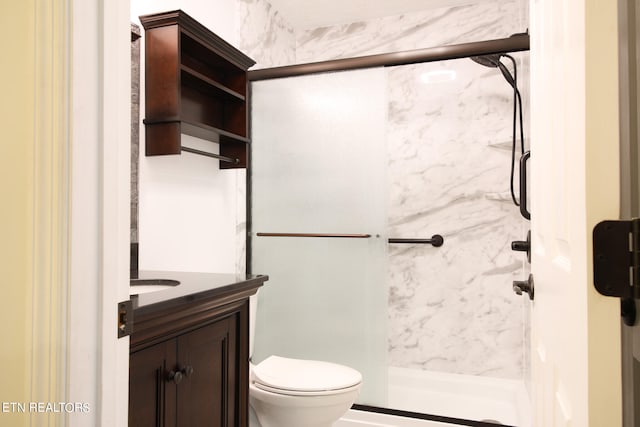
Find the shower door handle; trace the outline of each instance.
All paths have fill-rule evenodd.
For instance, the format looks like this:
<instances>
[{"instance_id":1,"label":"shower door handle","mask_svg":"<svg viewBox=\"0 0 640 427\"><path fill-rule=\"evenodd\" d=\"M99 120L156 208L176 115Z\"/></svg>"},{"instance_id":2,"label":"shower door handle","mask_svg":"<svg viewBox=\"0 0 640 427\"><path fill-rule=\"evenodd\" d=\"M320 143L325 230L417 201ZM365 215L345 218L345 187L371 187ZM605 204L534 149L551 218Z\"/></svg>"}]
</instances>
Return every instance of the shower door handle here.
<instances>
[{"instance_id":1,"label":"shower door handle","mask_svg":"<svg viewBox=\"0 0 640 427\"><path fill-rule=\"evenodd\" d=\"M526 151L522 156L520 160L520 213L525 219L530 220L531 216L527 204L527 163L530 158L530 151Z\"/></svg>"},{"instance_id":2,"label":"shower door handle","mask_svg":"<svg viewBox=\"0 0 640 427\"><path fill-rule=\"evenodd\" d=\"M435 234L430 238L425 239L419 238L389 238L387 243L394 244L430 244L435 247L439 247L443 245L444 241L443 237L439 234Z\"/></svg>"}]
</instances>

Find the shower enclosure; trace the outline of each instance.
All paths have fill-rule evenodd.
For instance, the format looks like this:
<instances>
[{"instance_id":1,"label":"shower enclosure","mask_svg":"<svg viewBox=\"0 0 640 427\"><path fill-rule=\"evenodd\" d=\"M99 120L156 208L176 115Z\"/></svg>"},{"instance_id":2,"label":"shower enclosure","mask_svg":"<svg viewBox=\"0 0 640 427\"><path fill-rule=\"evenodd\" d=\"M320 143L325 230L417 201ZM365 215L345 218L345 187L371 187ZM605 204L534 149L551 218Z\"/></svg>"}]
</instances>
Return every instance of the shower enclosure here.
<instances>
[{"instance_id":1,"label":"shower enclosure","mask_svg":"<svg viewBox=\"0 0 640 427\"><path fill-rule=\"evenodd\" d=\"M525 276L523 255L510 251L511 241L522 240L527 228L509 194L513 104L513 90L495 69L483 67L465 57L451 60L256 81L252 83L252 137L250 191L249 256L251 272L269 274L270 280L259 294L254 363L270 355L331 361L357 368L364 376L359 405L466 419L498 419L505 424L519 424L518 415L501 413L479 397L475 413L459 400L477 378L483 381L479 395L495 393L497 381L518 387L525 375L527 301L513 293L511 283ZM444 238L441 247L428 241L436 233Z\"/></svg>"}]
</instances>

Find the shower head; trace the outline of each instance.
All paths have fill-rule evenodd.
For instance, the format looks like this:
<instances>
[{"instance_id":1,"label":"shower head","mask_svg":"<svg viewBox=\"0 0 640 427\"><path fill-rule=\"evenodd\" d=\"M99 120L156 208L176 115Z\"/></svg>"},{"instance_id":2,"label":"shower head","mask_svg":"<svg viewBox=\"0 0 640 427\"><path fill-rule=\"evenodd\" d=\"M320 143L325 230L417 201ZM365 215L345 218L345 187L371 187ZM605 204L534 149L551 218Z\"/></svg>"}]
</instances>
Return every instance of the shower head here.
<instances>
[{"instance_id":1,"label":"shower head","mask_svg":"<svg viewBox=\"0 0 640 427\"><path fill-rule=\"evenodd\" d=\"M501 72L504 77L514 90L517 90L517 88L515 80L508 69L500 60L503 54L488 54L490 55L476 56L472 56L471 59L475 62L484 66L494 68L498 68Z\"/></svg>"},{"instance_id":2,"label":"shower head","mask_svg":"<svg viewBox=\"0 0 640 427\"><path fill-rule=\"evenodd\" d=\"M520 93L517 87L517 68L516 61L511 55L503 53L498 53L469 57L475 62L484 66L492 68L498 68L503 76L512 88L514 92L513 132L510 181L510 189L512 200L516 206L521 206L514 192L514 170L515 160L516 138L516 118L518 107L520 112L520 136L522 153L524 154L524 137L522 121L522 102ZM507 67L501 60L503 56L511 60L513 64L513 76Z\"/></svg>"}]
</instances>

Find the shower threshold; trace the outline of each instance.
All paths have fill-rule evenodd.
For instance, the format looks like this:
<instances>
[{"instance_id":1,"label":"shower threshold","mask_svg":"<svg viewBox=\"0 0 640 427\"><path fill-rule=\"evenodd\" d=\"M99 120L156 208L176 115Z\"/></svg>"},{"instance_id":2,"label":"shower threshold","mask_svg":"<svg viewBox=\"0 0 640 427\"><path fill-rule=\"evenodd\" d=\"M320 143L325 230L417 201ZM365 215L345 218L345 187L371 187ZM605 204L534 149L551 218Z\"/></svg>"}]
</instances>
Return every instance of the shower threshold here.
<instances>
[{"instance_id":1,"label":"shower threshold","mask_svg":"<svg viewBox=\"0 0 640 427\"><path fill-rule=\"evenodd\" d=\"M531 427L531 417L528 396L523 382L505 379L464 375L391 367L389 371L389 391L387 407L394 409L380 408L357 405L333 427L420 427L453 426L458 425L484 427L500 425L520 427Z\"/></svg>"},{"instance_id":2,"label":"shower threshold","mask_svg":"<svg viewBox=\"0 0 640 427\"><path fill-rule=\"evenodd\" d=\"M354 405L352 408L334 427L363 427L367 426L374 427L435 427L452 426L487 427L504 426L506 425L494 420L481 420L477 421L427 414L404 411L384 408L370 407L363 405ZM506 426L509 427L518 427L516 426Z\"/></svg>"},{"instance_id":3,"label":"shower threshold","mask_svg":"<svg viewBox=\"0 0 640 427\"><path fill-rule=\"evenodd\" d=\"M460 420L451 418L434 416L433 419L416 418L415 416L432 417L428 415L405 413L401 411L385 410L378 408L370 408L373 410L352 409L333 425L333 427L449 427L460 426L483 427L495 427L503 424L490 423L481 421Z\"/></svg>"}]
</instances>

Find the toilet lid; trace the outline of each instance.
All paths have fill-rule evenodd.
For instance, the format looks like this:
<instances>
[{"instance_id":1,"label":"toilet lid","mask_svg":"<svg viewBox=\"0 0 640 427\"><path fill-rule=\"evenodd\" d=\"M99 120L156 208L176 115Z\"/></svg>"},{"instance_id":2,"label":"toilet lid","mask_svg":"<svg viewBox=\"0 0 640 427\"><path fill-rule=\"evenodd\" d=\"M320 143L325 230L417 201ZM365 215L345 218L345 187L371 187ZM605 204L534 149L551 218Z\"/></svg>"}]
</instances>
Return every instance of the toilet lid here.
<instances>
[{"instance_id":1,"label":"toilet lid","mask_svg":"<svg viewBox=\"0 0 640 427\"><path fill-rule=\"evenodd\" d=\"M341 365L327 362L286 358L275 356L271 356L253 368L254 380L257 385L261 384L271 388L293 391L306 392L315 392L344 389L359 384L362 380L362 376L357 370Z\"/></svg>"}]
</instances>

